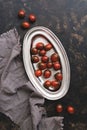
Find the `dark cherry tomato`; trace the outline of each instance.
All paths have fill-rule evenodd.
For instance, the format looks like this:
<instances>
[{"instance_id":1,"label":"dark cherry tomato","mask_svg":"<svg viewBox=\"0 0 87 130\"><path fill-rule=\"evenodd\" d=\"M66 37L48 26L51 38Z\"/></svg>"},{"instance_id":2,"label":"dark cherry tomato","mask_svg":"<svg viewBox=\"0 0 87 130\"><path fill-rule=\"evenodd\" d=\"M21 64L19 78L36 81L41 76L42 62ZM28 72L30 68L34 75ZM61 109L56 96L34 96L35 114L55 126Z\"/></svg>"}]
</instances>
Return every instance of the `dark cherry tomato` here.
<instances>
[{"instance_id":1,"label":"dark cherry tomato","mask_svg":"<svg viewBox=\"0 0 87 130\"><path fill-rule=\"evenodd\" d=\"M51 75L51 71L49 70L45 70L43 74L44 78L49 78Z\"/></svg>"},{"instance_id":2,"label":"dark cherry tomato","mask_svg":"<svg viewBox=\"0 0 87 130\"><path fill-rule=\"evenodd\" d=\"M53 45L52 47L52 44L48 43L49 44L45 45L45 50L48 51L51 49L52 49Z\"/></svg>"},{"instance_id":3,"label":"dark cherry tomato","mask_svg":"<svg viewBox=\"0 0 87 130\"><path fill-rule=\"evenodd\" d=\"M51 82L52 87L54 87L54 90L58 89L60 84L58 81L54 80Z\"/></svg>"},{"instance_id":4,"label":"dark cherry tomato","mask_svg":"<svg viewBox=\"0 0 87 130\"><path fill-rule=\"evenodd\" d=\"M63 76L62 77L62 73L56 73L55 75L55 79L58 80L62 80Z\"/></svg>"},{"instance_id":5,"label":"dark cherry tomato","mask_svg":"<svg viewBox=\"0 0 87 130\"><path fill-rule=\"evenodd\" d=\"M59 113L61 113L63 110L63 106L60 104L59 103L56 107L56 111Z\"/></svg>"},{"instance_id":6,"label":"dark cherry tomato","mask_svg":"<svg viewBox=\"0 0 87 130\"><path fill-rule=\"evenodd\" d=\"M23 10L19 10L18 14L19 18L24 18L25 16L25 11Z\"/></svg>"},{"instance_id":7,"label":"dark cherry tomato","mask_svg":"<svg viewBox=\"0 0 87 130\"><path fill-rule=\"evenodd\" d=\"M75 112L75 111L74 107L70 106L69 107L68 105L67 110L69 114L74 114Z\"/></svg>"},{"instance_id":8,"label":"dark cherry tomato","mask_svg":"<svg viewBox=\"0 0 87 130\"><path fill-rule=\"evenodd\" d=\"M25 22L27 21L23 22L21 26L23 27L21 28L28 29L30 26L29 22Z\"/></svg>"},{"instance_id":9,"label":"dark cherry tomato","mask_svg":"<svg viewBox=\"0 0 87 130\"><path fill-rule=\"evenodd\" d=\"M62 67L61 66L59 62L55 62L53 64L53 68L56 70L58 70Z\"/></svg>"},{"instance_id":10,"label":"dark cherry tomato","mask_svg":"<svg viewBox=\"0 0 87 130\"><path fill-rule=\"evenodd\" d=\"M35 63L39 62L39 57L37 56L32 56L32 62Z\"/></svg>"},{"instance_id":11,"label":"dark cherry tomato","mask_svg":"<svg viewBox=\"0 0 87 130\"><path fill-rule=\"evenodd\" d=\"M49 80L45 81L44 86L44 87L49 88L51 86L51 82L52 81Z\"/></svg>"},{"instance_id":12,"label":"dark cherry tomato","mask_svg":"<svg viewBox=\"0 0 87 130\"><path fill-rule=\"evenodd\" d=\"M30 14L29 17L30 22L35 22L36 20L36 16L34 14Z\"/></svg>"},{"instance_id":13,"label":"dark cherry tomato","mask_svg":"<svg viewBox=\"0 0 87 130\"><path fill-rule=\"evenodd\" d=\"M42 70L38 69L39 70L35 70L35 76L38 77L42 75Z\"/></svg>"},{"instance_id":14,"label":"dark cherry tomato","mask_svg":"<svg viewBox=\"0 0 87 130\"><path fill-rule=\"evenodd\" d=\"M49 61L49 57L47 56L42 56L41 59L42 62L47 63Z\"/></svg>"},{"instance_id":15,"label":"dark cherry tomato","mask_svg":"<svg viewBox=\"0 0 87 130\"><path fill-rule=\"evenodd\" d=\"M40 50L39 53L40 56L44 56L46 53L47 52L43 49L44 50Z\"/></svg>"},{"instance_id":16,"label":"dark cherry tomato","mask_svg":"<svg viewBox=\"0 0 87 130\"><path fill-rule=\"evenodd\" d=\"M51 61L54 62L58 61L59 59L59 57L57 53L53 53L51 56Z\"/></svg>"},{"instance_id":17,"label":"dark cherry tomato","mask_svg":"<svg viewBox=\"0 0 87 130\"><path fill-rule=\"evenodd\" d=\"M46 69L46 63L40 62L38 65L39 69L42 70Z\"/></svg>"},{"instance_id":18,"label":"dark cherry tomato","mask_svg":"<svg viewBox=\"0 0 87 130\"><path fill-rule=\"evenodd\" d=\"M38 50L36 48L32 48L31 50L31 54L34 55L38 54Z\"/></svg>"},{"instance_id":19,"label":"dark cherry tomato","mask_svg":"<svg viewBox=\"0 0 87 130\"><path fill-rule=\"evenodd\" d=\"M38 50L42 50L44 48L44 44L42 42L38 42L36 45L36 47Z\"/></svg>"},{"instance_id":20,"label":"dark cherry tomato","mask_svg":"<svg viewBox=\"0 0 87 130\"><path fill-rule=\"evenodd\" d=\"M48 62L47 64L47 68L52 68L52 64L53 66L52 62Z\"/></svg>"}]
</instances>

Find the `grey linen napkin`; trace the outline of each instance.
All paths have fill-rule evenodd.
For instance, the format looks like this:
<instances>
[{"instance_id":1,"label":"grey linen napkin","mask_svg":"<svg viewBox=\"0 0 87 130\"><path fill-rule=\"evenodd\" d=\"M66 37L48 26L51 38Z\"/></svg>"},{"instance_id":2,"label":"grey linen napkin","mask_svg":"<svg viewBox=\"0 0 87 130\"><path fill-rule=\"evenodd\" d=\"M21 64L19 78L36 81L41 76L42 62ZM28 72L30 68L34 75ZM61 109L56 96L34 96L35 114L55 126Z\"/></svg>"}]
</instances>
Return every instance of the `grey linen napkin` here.
<instances>
[{"instance_id":1,"label":"grey linen napkin","mask_svg":"<svg viewBox=\"0 0 87 130\"><path fill-rule=\"evenodd\" d=\"M63 117L47 117L46 115L46 111L43 105L44 103L44 99L37 91L33 86L29 80L25 72L25 70L23 65L21 49L20 38L18 34L16 29L14 28L8 32L1 35L0 38L0 112L4 113L7 116L15 123L19 125L21 130L62 130L63 125L62 120L63 122Z\"/></svg>"}]
</instances>

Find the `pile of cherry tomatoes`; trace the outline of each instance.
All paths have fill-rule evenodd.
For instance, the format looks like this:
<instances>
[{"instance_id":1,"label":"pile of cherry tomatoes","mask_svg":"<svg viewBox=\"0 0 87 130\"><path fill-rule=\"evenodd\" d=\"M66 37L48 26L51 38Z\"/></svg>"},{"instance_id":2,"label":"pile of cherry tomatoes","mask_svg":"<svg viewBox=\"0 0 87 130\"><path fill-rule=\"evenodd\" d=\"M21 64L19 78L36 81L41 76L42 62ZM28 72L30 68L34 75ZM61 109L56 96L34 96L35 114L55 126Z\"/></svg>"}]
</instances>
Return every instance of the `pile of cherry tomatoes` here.
<instances>
[{"instance_id":1,"label":"pile of cherry tomatoes","mask_svg":"<svg viewBox=\"0 0 87 130\"><path fill-rule=\"evenodd\" d=\"M50 50L53 49L54 51L54 48L52 44L50 43L48 43L44 45L45 44L41 42L37 42L39 43L36 43L36 46L31 48L31 60L33 64L37 63L36 66L37 64L37 69L35 69L35 76L38 77L42 76L43 80L44 78L44 82L43 86L47 89L51 91L55 91L59 89L62 81L63 76L62 75L62 67L60 62L60 58L58 54L55 51L51 54ZM47 56L47 52L48 54L50 51L50 56Z\"/></svg>"},{"instance_id":2,"label":"pile of cherry tomatoes","mask_svg":"<svg viewBox=\"0 0 87 130\"><path fill-rule=\"evenodd\" d=\"M22 28L26 29L30 28L30 23L34 23L36 21L36 17L35 14L29 14L28 19L28 21L23 21L21 25ZM18 17L22 19L23 18L27 15L26 14L25 10L21 9L20 11L19 9L18 16Z\"/></svg>"}]
</instances>

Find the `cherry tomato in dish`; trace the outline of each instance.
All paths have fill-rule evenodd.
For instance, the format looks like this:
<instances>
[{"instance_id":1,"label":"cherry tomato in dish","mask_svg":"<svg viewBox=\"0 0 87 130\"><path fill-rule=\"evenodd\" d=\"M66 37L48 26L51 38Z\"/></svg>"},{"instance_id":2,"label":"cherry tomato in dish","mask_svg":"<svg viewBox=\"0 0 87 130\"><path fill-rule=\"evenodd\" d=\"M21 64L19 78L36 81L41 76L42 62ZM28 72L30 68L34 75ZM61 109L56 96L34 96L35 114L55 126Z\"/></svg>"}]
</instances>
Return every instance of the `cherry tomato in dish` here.
<instances>
[{"instance_id":1,"label":"cherry tomato in dish","mask_svg":"<svg viewBox=\"0 0 87 130\"><path fill-rule=\"evenodd\" d=\"M38 42L36 45L36 47L38 50L42 50L44 48L44 44L42 42Z\"/></svg>"},{"instance_id":2,"label":"cherry tomato in dish","mask_svg":"<svg viewBox=\"0 0 87 130\"><path fill-rule=\"evenodd\" d=\"M32 48L31 50L31 54L34 55L38 54L38 50L36 48Z\"/></svg>"},{"instance_id":3,"label":"cherry tomato in dish","mask_svg":"<svg viewBox=\"0 0 87 130\"><path fill-rule=\"evenodd\" d=\"M39 62L39 57L37 56L32 56L32 62L35 63Z\"/></svg>"},{"instance_id":4,"label":"cherry tomato in dish","mask_svg":"<svg viewBox=\"0 0 87 130\"><path fill-rule=\"evenodd\" d=\"M57 53L53 53L51 56L51 61L54 62L58 61L59 59L59 57Z\"/></svg>"},{"instance_id":5,"label":"cherry tomato in dish","mask_svg":"<svg viewBox=\"0 0 87 130\"><path fill-rule=\"evenodd\" d=\"M51 75L51 71L49 70L45 70L43 74L44 78L49 78Z\"/></svg>"},{"instance_id":6,"label":"cherry tomato in dish","mask_svg":"<svg viewBox=\"0 0 87 130\"><path fill-rule=\"evenodd\" d=\"M56 89L59 88L60 83L58 81L54 80L51 82L52 88L53 86L55 90Z\"/></svg>"},{"instance_id":7,"label":"cherry tomato in dish","mask_svg":"<svg viewBox=\"0 0 87 130\"><path fill-rule=\"evenodd\" d=\"M52 44L48 43L49 44L45 45L45 50L48 51L51 49L52 49L53 45L52 47Z\"/></svg>"},{"instance_id":8,"label":"cherry tomato in dish","mask_svg":"<svg viewBox=\"0 0 87 130\"><path fill-rule=\"evenodd\" d=\"M49 57L47 56L42 56L41 59L42 62L47 63L49 61Z\"/></svg>"},{"instance_id":9,"label":"cherry tomato in dish","mask_svg":"<svg viewBox=\"0 0 87 130\"><path fill-rule=\"evenodd\" d=\"M48 62L47 64L47 68L52 68L52 64L53 66L52 62Z\"/></svg>"},{"instance_id":10,"label":"cherry tomato in dish","mask_svg":"<svg viewBox=\"0 0 87 130\"><path fill-rule=\"evenodd\" d=\"M46 68L46 63L41 62L38 64L38 68L41 70L47 69Z\"/></svg>"},{"instance_id":11,"label":"cherry tomato in dish","mask_svg":"<svg viewBox=\"0 0 87 130\"><path fill-rule=\"evenodd\" d=\"M58 70L62 67L61 66L59 62L55 62L53 64L53 68L56 70Z\"/></svg>"},{"instance_id":12,"label":"cherry tomato in dish","mask_svg":"<svg viewBox=\"0 0 87 130\"><path fill-rule=\"evenodd\" d=\"M52 81L49 80L45 81L44 86L44 87L49 88L51 86L51 82Z\"/></svg>"},{"instance_id":13,"label":"cherry tomato in dish","mask_svg":"<svg viewBox=\"0 0 87 130\"><path fill-rule=\"evenodd\" d=\"M46 53L46 51L44 50L40 50L39 53L40 56L44 56Z\"/></svg>"},{"instance_id":14,"label":"cherry tomato in dish","mask_svg":"<svg viewBox=\"0 0 87 130\"><path fill-rule=\"evenodd\" d=\"M63 76L62 77L62 73L56 73L55 75L55 79L58 80L62 80Z\"/></svg>"},{"instance_id":15,"label":"cherry tomato in dish","mask_svg":"<svg viewBox=\"0 0 87 130\"><path fill-rule=\"evenodd\" d=\"M42 75L42 70L38 69L39 70L35 70L35 76L38 77Z\"/></svg>"}]
</instances>

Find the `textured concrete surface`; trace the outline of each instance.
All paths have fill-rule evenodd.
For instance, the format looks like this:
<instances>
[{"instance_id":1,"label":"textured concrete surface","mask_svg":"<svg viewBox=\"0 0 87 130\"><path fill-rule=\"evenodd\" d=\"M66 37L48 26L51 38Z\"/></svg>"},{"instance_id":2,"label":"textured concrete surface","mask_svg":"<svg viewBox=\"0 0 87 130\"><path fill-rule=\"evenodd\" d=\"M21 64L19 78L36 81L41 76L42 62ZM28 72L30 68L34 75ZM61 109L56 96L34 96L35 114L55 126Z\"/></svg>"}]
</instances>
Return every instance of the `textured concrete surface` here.
<instances>
[{"instance_id":1,"label":"textured concrete surface","mask_svg":"<svg viewBox=\"0 0 87 130\"><path fill-rule=\"evenodd\" d=\"M71 79L70 88L66 96L59 100L54 101L50 101L46 100L45 105L48 115L49 116L60 115L65 117L64 122L64 130L87 130L87 0L51 0L34 0L36 1L28 0L23 0L19 1L13 0L0 0L0 34L7 31L12 28L16 27L20 35L21 39L21 44L23 39L24 35L27 31L28 30L23 30L20 26L23 20L28 20L28 17L27 17L30 13L34 13L36 15L37 19L35 23L31 24L31 28L35 26L40 25L47 27L53 31L59 38L64 46L66 51L69 58L71 70ZM0 130L9 130L18 129L18 128L11 120L6 117L3 116L5 115L0 114ZM25 9L26 13L26 15L25 19L18 19L17 14L20 9ZM66 109L68 105L73 105L75 109L75 114L71 115L67 113ZM56 105L60 103L64 106L64 111L60 114L57 113L55 109Z\"/></svg>"}]
</instances>

